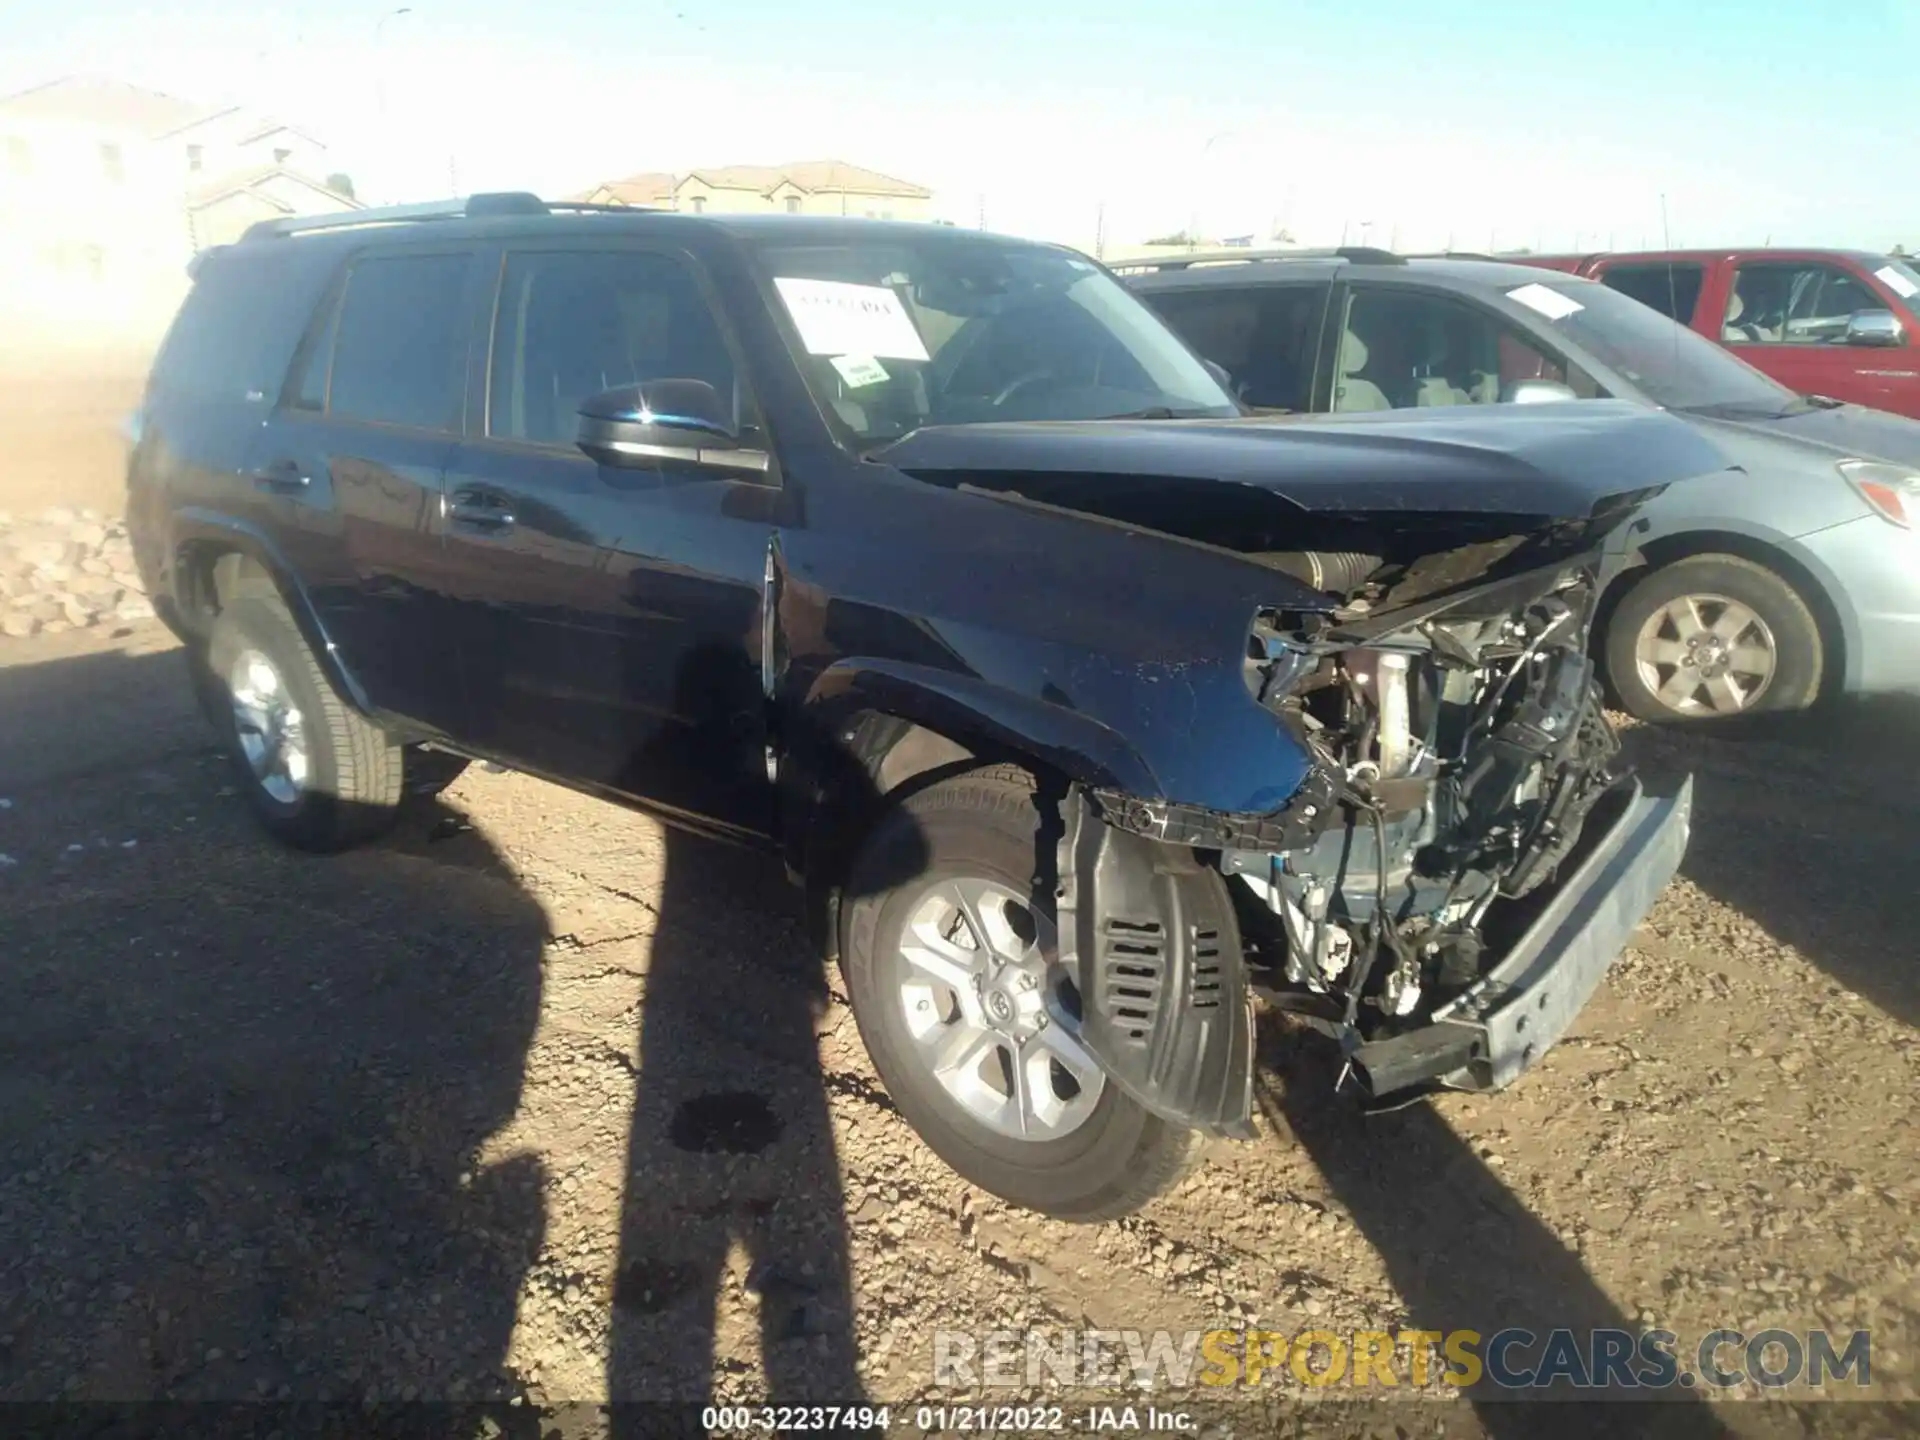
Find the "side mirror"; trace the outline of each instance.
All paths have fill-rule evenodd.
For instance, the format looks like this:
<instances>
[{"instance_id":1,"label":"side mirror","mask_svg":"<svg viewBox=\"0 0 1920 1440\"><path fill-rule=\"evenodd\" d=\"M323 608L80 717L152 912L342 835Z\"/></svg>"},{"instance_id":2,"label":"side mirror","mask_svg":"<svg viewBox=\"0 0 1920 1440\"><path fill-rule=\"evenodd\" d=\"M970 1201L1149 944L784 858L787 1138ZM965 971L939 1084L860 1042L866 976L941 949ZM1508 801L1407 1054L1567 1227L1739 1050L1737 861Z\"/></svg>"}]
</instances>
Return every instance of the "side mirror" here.
<instances>
[{"instance_id":1,"label":"side mirror","mask_svg":"<svg viewBox=\"0 0 1920 1440\"><path fill-rule=\"evenodd\" d=\"M1522 404L1552 403L1577 400L1577 395L1569 386L1561 382L1543 379L1528 379L1516 382L1508 387L1502 398L1503 403Z\"/></svg>"},{"instance_id":2,"label":"side mirror","mask_svg":"<svg viewBox=\"0 0 1920 1440\"><path fill-rule=\"evenodd\" d=\"M725 470L767 472L770 462L766 451L742 447L726 408L713 386L701 380L675 378L619 387L592 396L580 406L576 443L586 454L604 464L629 468L656 468L662 461Z\"/></svg>"},{"instance_id":3,"label":"side mirror","mask_svg":"<svg viewBox=\"0 0 1920 1440\"><path fill-rule=\"evenodd\" d=\"M1234 394L1234 386L1232 376L1226 368L1217 362L1205 357L1200 357L1202 365L1224 390Z\"/></svg>"},{"instance_id":4,"label":"side mirror","mask_svg":"<svg viewBox=\"0 0 1920 1440\"><path fill-rule=\"evenodd\" d=\"M1877 348L1899 346L1903 339L1903 328L1899 320L1890 310L1871 310L1854 313L1849 319L1843 340L1847 345Z\"/></svg>"}]
</instances>

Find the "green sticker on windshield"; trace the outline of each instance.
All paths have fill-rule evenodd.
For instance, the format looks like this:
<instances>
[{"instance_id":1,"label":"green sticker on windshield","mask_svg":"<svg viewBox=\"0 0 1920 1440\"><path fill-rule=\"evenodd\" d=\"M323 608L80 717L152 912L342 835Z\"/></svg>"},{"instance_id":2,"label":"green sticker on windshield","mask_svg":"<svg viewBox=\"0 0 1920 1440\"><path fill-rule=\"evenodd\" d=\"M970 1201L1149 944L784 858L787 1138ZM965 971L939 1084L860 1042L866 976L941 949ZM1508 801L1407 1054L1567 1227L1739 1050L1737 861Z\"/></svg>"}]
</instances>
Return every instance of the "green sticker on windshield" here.
<instances>
[{"instance_id":1,"label":"green sticker on windshield","mask_svg":"<svg viewBox=\"0 0 1920 1440\"><path fill-rule=\"evenodd\" d=\"M871 356L859 355L839 355L832 358L830 362L850 388L862 388L885 382L889 378L888 373L880 363Z\"/></svg>"}]
</instances>

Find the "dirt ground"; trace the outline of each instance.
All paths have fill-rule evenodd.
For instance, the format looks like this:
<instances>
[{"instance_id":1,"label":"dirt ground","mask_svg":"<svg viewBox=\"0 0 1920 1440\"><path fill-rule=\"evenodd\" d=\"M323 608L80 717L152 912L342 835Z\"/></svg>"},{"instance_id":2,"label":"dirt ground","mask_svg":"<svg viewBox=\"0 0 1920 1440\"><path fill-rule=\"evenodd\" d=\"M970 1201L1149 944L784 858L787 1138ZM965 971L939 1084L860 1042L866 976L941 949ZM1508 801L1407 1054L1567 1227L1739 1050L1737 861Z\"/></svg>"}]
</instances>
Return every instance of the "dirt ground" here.
<instances>
[{"instance_id":1,"label":"dirt ground","mask_svg":"<svg viewBox=\"0 0 1920 1440\"><path fill-rule=\"evenodd\" d=\"M1650 774L1696 773L1697 823L1687 866L1566 1041L1510 1092L1365 1117L1328 1094L1335 1068L1322 1044L1264 1026L1260 1140L1215 1146L1196 1174L1134 1219L1088 1229L1019 1214L961 1184L914 1140L866 1065L838 981L807 956L784 878L762 862L666 832L651 820L523 777L474 769L377 848L328 860L283 853L251 828L164 634L148 628L116 640L28 641L0 655L0 1399L497 1399L568 1434L619 1421L565 1402L652 1399L829 1403L1021 1398L932 1384L933 1331L1004 1328L1434 1330L1659 1325L1692 1342L1712 1328L1871 1331L1870 1397L1911 1403L1917 1391L1920 950L1911 916L1920 787L1912 718L1737 740L1633 731L1629 745ZM1911 1429L1919 1410L1830 1403L1746 1385L1703 1403L1618 1407L1587 1429L1477 1394L1389 1412L1338 1390L1245 1394L1213 1414L1214 1434L1889 1434Z\"/></svg>"}]
</instances>

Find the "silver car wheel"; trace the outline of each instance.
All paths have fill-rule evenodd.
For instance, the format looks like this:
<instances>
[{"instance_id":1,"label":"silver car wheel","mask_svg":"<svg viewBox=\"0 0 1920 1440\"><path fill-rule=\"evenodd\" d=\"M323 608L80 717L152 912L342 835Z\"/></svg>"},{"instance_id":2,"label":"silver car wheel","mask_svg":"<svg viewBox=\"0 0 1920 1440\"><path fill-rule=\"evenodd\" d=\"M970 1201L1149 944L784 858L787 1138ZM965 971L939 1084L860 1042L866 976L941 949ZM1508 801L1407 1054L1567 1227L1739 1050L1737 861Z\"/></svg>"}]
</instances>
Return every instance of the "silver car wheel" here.
<instances>
[{"instance_id":1,"label":"silver car wheel","mask_svg":"<svg viewBox=\"0 0 1920 1440\"><path fill-rule=\"evenodd\" d=\"M273 799L283 804L294 804L306 788L310 771L310 759L303 718L278 668L260 650L245 649L235 659L226 676L241 751L259 785Z\"/></svg>"},{"instance_id":2,"label":"silver car wheel","mask_svg":"<svg viewBox=\"0 0 1920 1440\"><path fill-rule=\"evenodd\" d=\"M1078 991L1058 960L1054 923L1011 890L993 881L950 877L931 882L913 902L901 941L898 992L913 1051L950 1098L976 1120L1002 1135L1021 1140L1054 1140L1074 1132L1091 1116L1105 1083L1105 1074L1078 1040Z\"/></svg>"},{"instance_id":3,"label":"silver car wheel","mask_svg":"<svg viewBox=\"0 0 1920 1440\"><path fill-rule=\"evenodd\" d=\"M1635 658L1640 681L1664 706L1680 715L1729 715L1752 709L1773 682L1779 664L1778 647L1772 631L1753 609L1742 603L1717 594L1681 595L1647 617L1636 639Z\"/></svg>"}]
</instances>

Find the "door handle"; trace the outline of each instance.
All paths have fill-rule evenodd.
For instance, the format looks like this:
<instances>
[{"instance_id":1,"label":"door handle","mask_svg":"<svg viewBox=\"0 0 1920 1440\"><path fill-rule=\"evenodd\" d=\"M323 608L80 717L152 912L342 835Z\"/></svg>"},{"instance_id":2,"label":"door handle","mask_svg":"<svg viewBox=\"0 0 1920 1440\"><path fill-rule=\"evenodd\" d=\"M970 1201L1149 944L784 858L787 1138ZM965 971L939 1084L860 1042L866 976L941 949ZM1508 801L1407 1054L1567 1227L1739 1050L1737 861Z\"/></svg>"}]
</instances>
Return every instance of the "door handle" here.
<instances>
[{"instance_id":1,"label":"door handle","mask_svg":"<svg viewBox=\"0 0 1920 1440\"><path fill-rule=\"evenodd\" d=\"M497 533L513 526L516 518L508 505L508 498L495 492L467 489L454 492L449 498L446 507L447 518L455 524L478 530Z\"/></svg>"},{"instance_id":2,"label":"door handle","mask_svg":"<svg viewBox=\"0 0 1920 1440\"><path fill-rule=\"evenodd\" d=\"M276 462L256 472L252 477L253 484L260 489L280 493L298 493L310 487L311 478L297 461L289 459Z\"/></svg>"}]
</instances>

